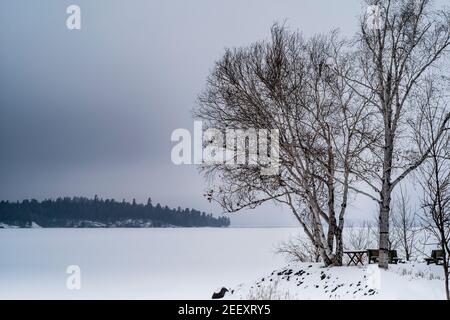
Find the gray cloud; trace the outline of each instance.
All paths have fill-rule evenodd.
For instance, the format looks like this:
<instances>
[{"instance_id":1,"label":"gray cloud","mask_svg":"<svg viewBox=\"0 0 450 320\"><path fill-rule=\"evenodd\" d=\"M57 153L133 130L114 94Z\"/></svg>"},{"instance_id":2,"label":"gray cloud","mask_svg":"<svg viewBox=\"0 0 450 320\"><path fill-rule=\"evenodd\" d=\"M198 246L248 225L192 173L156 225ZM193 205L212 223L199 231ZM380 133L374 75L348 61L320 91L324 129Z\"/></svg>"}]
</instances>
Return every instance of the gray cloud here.
<instances>
[{"instance_id":1,"label":"gray cloud","mask_svg":"<svg viewBox=\"0 0 450 320\"><path fill-rule=\"evenodd\" d=\"M64 195L85 195L144 200L148 196L165 204L194 207L207 211L220 212L219 208L210 205L202 196L204 183L194 166L175 167L170 160L170 133L177 128L193 128L190 112L211 68L226 47L240 46L268 37L270 27L274 22L287 20L289 26L308 35L338 27L344 34L351 35L357 28L357 16L361 9L360 1L310 1L306 0L272 1L267 0L241 1L237 0L217 1L202 0L114 1L49 1L3 0L0 6L0 198L13 200L33 197L39 199ZM293 223L289 213L271 205L257 210L257 214L244 215L233 219L234 224L283 225ZM82 31L68 31L65 26L65 9L70 4L79 4L82 11ZM355 208L366 207L366 201L356 201Z\"/></svg>"}]
</instances>

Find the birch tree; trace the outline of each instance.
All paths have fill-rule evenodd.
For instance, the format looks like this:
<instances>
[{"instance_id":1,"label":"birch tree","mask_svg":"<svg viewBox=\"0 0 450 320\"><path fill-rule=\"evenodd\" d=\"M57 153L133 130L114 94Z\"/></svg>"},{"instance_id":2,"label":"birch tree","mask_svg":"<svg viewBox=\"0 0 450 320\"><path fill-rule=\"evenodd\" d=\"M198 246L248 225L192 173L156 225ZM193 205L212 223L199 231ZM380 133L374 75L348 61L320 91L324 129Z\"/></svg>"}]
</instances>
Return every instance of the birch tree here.
<instances>
[{"instance_id":1,"label":"birch tree","mask_svg":"<svg viewBox=\"0 0 450 320\"><path fill-rule=\"evenodd\" d=\"M343 51L343 43L334 32L306 40L297 32L290 32L282 26L276 25L271 29L271 40L255 43L247 47L226 50L225 54L215 65L207 81L206 89L199 97L199 104L194 113L195 118L202 120L206 128L215 128L224 132L229 128L246 130L259 129L279 130L279 153L281 160L278 175L263 176L258 168L265 165L259 162L254 165L231 165L223 163L203 165L201 169L210 185L208 195L209 199L218 203L228 212L236 212L244 209L253 208L270 201L286 206L296 218L307 236L318 250L325 265L341 265L343 252L342 234L349 196L355 178L352 174L357 159L371 140L367 133L373 131L369 103L358 96L338 73L350 74L352 60ZM258 151L261 156L268 151L263 149ZM252 144L249 137L245 146Z\"/></svg>"},{"instance_id":2,"label":"birch tree","mask_svg":"<svg viewBox=\"0 0 450 320\"><path fill-rule=\"evenodd\" d=\"M431 0L375 0L365 2L377 10L369 10L361 19L360 30L353 44L357 49L354 66L356 77L346 74L341 75L358 96L362 98L375 108L377 113L376 122L379 129L376 135L382 138L376 144L372 144L370 152L366 152L360 160L361 171L355 172L362 181L370 191L369 197L379 204L379 240L380 252L379 267L388 269L389 225L392 197L395 188L401 181L422 164L430 153L433 145L442 135L450 116L448 110L439 124L433 127L435 140L431 142L430 148L421 151L414 144L411 122L415 122L421 116L416 102L426 95L424 84L427 78L432 77L439 81L448 69L445 58L447 57L450 44L450 16L448 11L436 9ZM381 17L369 17L374 13L379 13ZM373 18L379 20L373 23Z\"/></svg>"}]
</instances>

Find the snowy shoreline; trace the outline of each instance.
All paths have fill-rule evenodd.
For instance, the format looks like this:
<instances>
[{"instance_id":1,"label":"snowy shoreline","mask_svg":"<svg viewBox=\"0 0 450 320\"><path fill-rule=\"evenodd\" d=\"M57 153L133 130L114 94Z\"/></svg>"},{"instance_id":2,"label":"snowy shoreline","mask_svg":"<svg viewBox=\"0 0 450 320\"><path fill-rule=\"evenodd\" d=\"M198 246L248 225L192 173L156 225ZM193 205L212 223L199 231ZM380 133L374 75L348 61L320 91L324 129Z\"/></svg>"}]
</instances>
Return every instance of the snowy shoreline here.
<instances>
[{"instance_id":1,"label":"snowy shoreline","mask_svg":"<svg viewBox=\"0 0 450 320\"><path fill-rule=\"evenodd\" d=\"M235 292L226 295L225 299L257 298L266 295L270 287L264 292L256 289L263 283L278 282L278 289L273 292L273 298L308 299L442 299L444 293L443 282L439 279L442 267L420 263L392 265L387 272L381 271L380 282L390 285L389 294L379 293L369 296L370 285L356 293L347 289L354 286L378 270L377 266L323 268L317 264L287 264L284 256L275 253L279 244L300 233L300 228L209 228L62 228L20 229L0 229L0 299L210 299L215 290L224 286ZM69 265L78 265L81 270L81 290L68 290L66 286L67 276L66 270ZM309 265L312 271L295 275L301 270L305 271ZM331 296L331 290L342 284L334 292L335 296ZM325 279L320 280L324 271Z\"/></svg>"},{"instance_id":2,"label":"snowy shoreline","mask_svg":"<svg viewBox=\"0 0 450 320\"><path fill-rule=\"evenodd\" d=\"M254 281L241 284L229 290L224 299L276 300L290 299L295 300L352 300L356 299L373 300L412 300L445 299L445 294L443 280L443 271L441 266L431 265L427 266L426 263L407 263L395 265L391 265L387 271L379 269L377 265L373 264L361 266L347 266L328 268L323 267L321 263L304 263L290 265L273 271L269 274Z\"/></svg>"}]
</instances>

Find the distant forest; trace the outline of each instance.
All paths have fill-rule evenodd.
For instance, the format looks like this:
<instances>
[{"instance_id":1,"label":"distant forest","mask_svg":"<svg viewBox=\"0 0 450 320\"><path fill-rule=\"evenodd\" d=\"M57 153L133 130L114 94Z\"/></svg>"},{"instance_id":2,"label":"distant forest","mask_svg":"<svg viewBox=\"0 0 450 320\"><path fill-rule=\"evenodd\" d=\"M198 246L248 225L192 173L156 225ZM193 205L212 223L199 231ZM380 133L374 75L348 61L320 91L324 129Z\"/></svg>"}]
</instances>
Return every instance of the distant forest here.
<instances>
[{"instance_id":1,"label":"distant forest","mask_svg":"<svg viewBox=\"0 0 450 320\"><path fill-rule=\"evenodd\" d=\"M45 200L41 202L34 200L25 200L17 202L0 201L0 227L4 226L31 227L37 225L43 227L173 227L225 227L230 225L229 217L217 217L192 209L173 209L159 204L153 205L149 197L147 204L138 204L134 199L131 203L124 201L118 202L113 199L99 199L96 195L94 199L90 199L83 197L68 197Z\"/></svg>"}]
</instances>

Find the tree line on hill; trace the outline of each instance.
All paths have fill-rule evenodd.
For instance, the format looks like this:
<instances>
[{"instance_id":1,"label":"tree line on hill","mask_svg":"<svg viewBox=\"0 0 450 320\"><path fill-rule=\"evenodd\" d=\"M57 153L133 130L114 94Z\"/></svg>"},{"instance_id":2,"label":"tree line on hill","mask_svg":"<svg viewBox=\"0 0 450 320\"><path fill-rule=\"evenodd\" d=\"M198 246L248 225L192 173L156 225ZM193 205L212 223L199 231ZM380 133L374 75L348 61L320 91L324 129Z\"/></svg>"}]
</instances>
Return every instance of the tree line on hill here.
<instances>
[{"instance_id":1,"label":"tree line on hill","mask_svg":"<svg viewBox=\"0 0 450 320\"><path fill-rule=\"evenodd\" d=\"M24 227L30 227L34 223L42 227L150 227L167 227L171 226L182 227L225 227L230 225L230 219L224 216L218 217L194 209L182 208L173 209L159 204L153 205L149 197L147 204L137 204L134 198L131 203L124 201L118 202L113 199L100 199L96 196L92 199L81 197L49 199L40 202L34 199L14 202L0 201L0 223L13 226Z\"/></svg>"}]
</instances>

